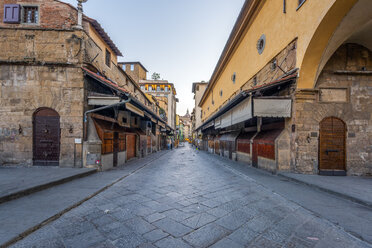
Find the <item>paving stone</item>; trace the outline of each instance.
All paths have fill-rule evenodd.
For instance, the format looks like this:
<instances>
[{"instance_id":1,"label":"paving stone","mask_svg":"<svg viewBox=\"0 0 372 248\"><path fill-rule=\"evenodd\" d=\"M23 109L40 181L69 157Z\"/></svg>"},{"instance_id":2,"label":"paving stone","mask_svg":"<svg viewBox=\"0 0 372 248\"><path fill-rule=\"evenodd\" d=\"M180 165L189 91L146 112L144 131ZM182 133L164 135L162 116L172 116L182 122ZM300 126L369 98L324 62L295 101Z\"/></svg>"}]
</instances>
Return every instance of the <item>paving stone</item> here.
<instances>
[{"instance_id":1,"label":"paving stone","mask_svg":"<svg viewBox=\"0 0 372 248\"><path fill-rule=\"evenodd\" d=\"M272 226L274 222L265 216L263 215L259 216L258 216L248 221L244 226L252 230L253 231L260 233L264 232L264 231Z\"/></svg>"},{"instance_id":2,"label":"paving stone","mask_svg":"<svg viewBox=\"0 0 372 248\"><path fill-rule=\"evenodd\" d=\"M218 225L214 223L211 223L183 237L183 239L192 245L198 247L206 247L211 245L223 238L230 233L229 231Z\"/></svg>"},{"instance_id":3,"label":"paving stone","mask_svg":"<svg viewBox=\"0 0 372 248\"><path fill-rule=\"evenodd\" d=\"M116 247L111 241L107 241L106 239L106 241L98 243L95 244L89 247L90 248L116 248Z\"/></svg>"},{"instance_id":4,"label":"paving stone","mask_svg":"<svg viewBox=\"0 0 372 248\"><path fill-rule=\"evenodd\" d=\"M142 244L148 243L147 242L147 240L142 237L141 236L134 233L131 233L113 242L116 247L119 248L135 248Z\"/></svg>"},{"instance_id":5,"label":"paving stone","mask_svg":"<svg viewBox=\"0 0 372 248\"><path fill-rule=\"evenodd\" d=\"M246 227L243 226L241 227L229 235L228 238L244 246L248 246L255 238L259 236L259 233L257 233L251 230Z\"/></svg>"},{"instance_id":6,"label":"paving stone","mask_svg":"<svg viewBox=\"0 0 372 248\"><path fill-rule=\"evenodd\" d=\"M211 210L206 211L207 213L215 216L219 218L224 216L228 214L229 212L220 208L216 207L218 208L209 209Z\"/></svg>"},{"instance_id":7,"label":"paving stone","mask_svg":"<svg viewBox=\"0 0 372 248\"><path fill-rule=\"evenodd\" d=\"M225 216L216 221L217 224L223 226L223 227L232 231L235 230L241 226L249 220L252 216L240 210L236 210Z\"/></svg>"},{"instance_id":8,"label":"paving stone","mask_svg":"<svg viewBox=\"0 0 372 248\"><path fill-rule=\"evenodd\" d=\"M121 208L119 208L109 214L116 219L123 222L124 221L128 220L134 217L134 216L130 210Z\"/></svg>"},{"instance_id":9,"label":"paving stone","mask_svg":"<svg viewBox=\"0 0 372 248\"><path fill-rule=\"evenodd\" d=\"M149 243L144 243L146 244L142 244L137 247L138 248L157 248L155 246Z\"/></svg>"},{"instance_id":10,"label":"paving stone","mask_svg":"<svg viewBox=\"0 0 372 248\"><path fill-rule=\"evenodd\" d=\"M200 213L202 214L198 214L183 221L181 222L184 224L194 229L200 228L201 227L216 220L217 219L215 216L205 213Z\"/></svg>"},{"instance_id":11,"label":"paving stone","mask_svg":"<svg viewBox=\"0 0 372 248\"><path fill-rule=\"evenodd\" d=\"M186 243L182 240L180 239L176 239L172 237L167 237L155 243L156 246L160 248L192 248L191 246Z\"/></svg>"},{"instance_id":12,"label":"paving stone","mask_svg":"<svg viewBox=\"0 0 372 248\"><path fill-rule=\"evenodd\" d=\"M222 204L221 203L212 199L209 199L209 200L201 202L201 204L202 204L210 208L213 208L218 206Z\"/></svg>"},{"instance_id":13,"label":"paving stone","mask_svg":"<svg viewBox=\"0 0 372 248\"><path fill-rule=\"evenodd\" d=\"M80 248L89 247L106 240L104 236L100 234L97 230L87 231L90 229L87 229L86 232L82 233L78 235L74 236L64 239L64 244L68 247L78 247Z\"/></svg>"},{"instance_id":14,"label":"paving stone","mask_svg":"<svg viewBox=\"0 0 372 248\"><path fill-rule=\"evenodd\" d=\"M13 246L11 247L16 248L64 248L65 246L61 238L46 238L44 239L40 239L36 241L29 242L25 241L21 241Z\"/></svg>"},{"instance_id":15,"label":"paving stone","mask_svg":"<svg viewBox=\"0 0 372 248\"><path fill-rule=\"evenodd\" d=\"M173 210L169 210L161 213L164 215L165 215L170 218L179 222L180 222L194 215L194 214L186 212L181 211L176 209L171 209Z\"/></svg>"},{"instance_id":16,"label":"paving stone","mask_svg":"<svg viewBox=\"0 0 372 248\"><path fill-rule=\"evenodd\" d=\"M103 215L105 216L102 216L96 219L91 220L92 223L96 226L103 226L114 222L114 219L108 215Z\"/></svg>"},{"instance_id":17,"label":"paving stone","mask_svg":"<svg viewBox=\"0 0 372 248\"><path fill-rule=\"evenodd\" d=\"M259 238L252 243L251 243L250 247L258 248L265 247L275 248L279 248L282 246L279 244L274 242L267 239L263 237Z\"/></svg>"},{"instance_id":18,"label":"paving stone","mask_svg":"<svg viewBox=\"0 0 372 248\"><path fill-rule=\"evenodd\" d=\"M212 245L211 248L244 248L244 246L238 243L237 243L230 239L226 238L225 238Z\"/></svg>"},{"instance_id":19,"label":"paving stone","mask_svg":"<svg viewBox=\"0 0 372 248\"><path fill-rule=\"evenodd\" d=\"M175 237L181 237L192 231L192 229L186 226L167 217L163 219L153 223L153 225L154 225L166 232L174 236Z\"/></svg>"},{"instance_id":20,"label":"paving stone","mask_svg":"<svg viewBox=\"0 0 372 248\"><path fill-rule=\"evenodd\" d=\"M150 232L143 235L143 237L152 242L155 242L159 240L168 236L169 234L166 233L159 229L155 229L157 230L154 230Z\"/></svg>"},{"instance_id":21,"label":"paving stone","mask_svg":"<svg viewBox=\"0 0 372 248\"><path fill-rule=\"evenodd\" d=\"M87 221L86 221L78 223L70 224L63 226L56 227L56 229L59 235L64 238L67 238L75 236L85 232L88 230L91 230L95 228L93 224Z\"/></svg>"},{"instance_id":22,"label":"paving stone","mask_svg":"<svg viewBox=\"0 0 372 248\"><path fill-rule=\"evenodd\" d=\"M155 229L155 227L141 218L140 217L136 217L134 218L133 218L124 222L124 224L136 233L141 234L143 234Z\"/></svg>"},{"instance_id":23,"label":"paving stone","mask_svg":"<svg viewBox=\"0 0 372 248\"><path fill-rule=\"evenodd\" d=\"M166 216L166 215L159 213L154 213L148 216L144 217L144 219L150 223L152 223L161 219L165 218Z\"/></svg>"}]
</instances>

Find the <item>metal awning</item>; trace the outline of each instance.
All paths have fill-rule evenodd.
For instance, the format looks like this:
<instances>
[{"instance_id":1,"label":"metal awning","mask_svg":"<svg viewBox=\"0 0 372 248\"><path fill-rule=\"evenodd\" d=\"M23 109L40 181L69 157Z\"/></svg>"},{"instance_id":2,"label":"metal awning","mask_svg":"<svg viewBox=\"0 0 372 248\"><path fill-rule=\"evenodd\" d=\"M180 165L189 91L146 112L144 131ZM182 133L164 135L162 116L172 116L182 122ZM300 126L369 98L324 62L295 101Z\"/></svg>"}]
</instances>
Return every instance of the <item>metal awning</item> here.
<instances>
[{"instance_id":1,"label":"metal awning","mask_svg":"<svg viewBox=\"0 0 372 248\"><path fill-rule=\"evenodd\" d=\"M257 117L278 117L287 118L291 117L292 107L292 99L274 98L256 98L253 100L254 112L254 116Z\"/></svg>"},{"instance_id":2,"label":"metal awning","mask_svg":"<svg viewBox=\"0 0 372 248\"><path fill-rule=\"evenodd\" d=\"M93 106L97 105L100 106L106 106L115 104L120 102L122 100L118 97L114 96L88 96L88 105Z\"/></svg>"},{"instance_id":3,"label":"metal awning","mask_svg":"<svg viewBox=\"0 0 372 248\"><path fill-rule=\"evenodd\" d=\"M240 131L236 132L232 132L224 134L221 136L220 141L230 141L235 142L240 133Z\"/></svg>"}]
</instances>

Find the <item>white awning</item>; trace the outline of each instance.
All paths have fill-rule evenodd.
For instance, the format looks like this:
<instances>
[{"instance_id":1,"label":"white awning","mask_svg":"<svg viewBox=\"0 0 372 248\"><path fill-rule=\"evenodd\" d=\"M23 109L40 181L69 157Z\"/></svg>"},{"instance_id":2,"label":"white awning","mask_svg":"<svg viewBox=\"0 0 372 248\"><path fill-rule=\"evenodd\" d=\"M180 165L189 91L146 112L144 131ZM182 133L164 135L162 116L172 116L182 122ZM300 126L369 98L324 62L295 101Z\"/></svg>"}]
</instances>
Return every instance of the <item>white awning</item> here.
<instances>
[{"instance_id":1,"label":"white awning","mask_svg":"<svg viewBox=\"0 0 372 248\"><path fill-rule=\"evenodd\" d=\"M254 116L257 117L291 117L291 113L292 101L291 99L287 99L269 98L265 99L261 98L256 98L258 99L254 99Z\"/></svg>"},{"instance_id":2,"label":"white awning","mask_svg":"<svg viewBox=\"0 0 372 248\"><path fill-rule=\"evenodd\" d=\"M214 123L215 129L216 129L220 128L221 122L221 118L219 117L215 119Z\"/></svg>"},{"instance_id":3,"label":"white awning","mask_svg":"<svg viewBox=\"0 0 372 248\"><path fill-rule=\"evenodd\" d=\"M232 125L242 122L243 122L252 118L252 106L251 97L249 97L243 101L233 108L232 113Z\"/></svg>"},{"instance_id":4,"label":"white awning","mask_svg":"<svg viewBox=\"0 0 372 248\"><path fill-rule=\"evenodd\" d=\"M120 102L120 98L119 97L103 96L88 96L88 105L97 105L106 106L115 104Z\"/></svg>"},{"instance_id":5,"label":"white awning","mask_svg":"<svg viewBox=\"0 0 372 248\"><path fill-rule=\"evenodd\" d=\"M230 109L229 111L222 115L221 117L221 121L220 128L223 128L228 127L232 125L232 112Z\"/></svg>"},{"instance_id":6,"label":"white awning","mask_svg":"<svg viewBox=\"0 0 372 248\"><path fill-rule=\"evenodd\" d=\"M214 126L214 121L209 122L206 126L205 126L201 129L204 130L206 129Z\"/></svg>"},{"instance_id":7,"label":"white awning","mask_svg":"<svg viewBox=\"0 0 372 248\"><path fill-rule=\"evenodd\" d=\"M126 109L130 111L135 114L140 115L138 116L144 117L144 112L138 108L133 105L134 104L129 103L125 103Z\"/></svg>"}]
</instances>

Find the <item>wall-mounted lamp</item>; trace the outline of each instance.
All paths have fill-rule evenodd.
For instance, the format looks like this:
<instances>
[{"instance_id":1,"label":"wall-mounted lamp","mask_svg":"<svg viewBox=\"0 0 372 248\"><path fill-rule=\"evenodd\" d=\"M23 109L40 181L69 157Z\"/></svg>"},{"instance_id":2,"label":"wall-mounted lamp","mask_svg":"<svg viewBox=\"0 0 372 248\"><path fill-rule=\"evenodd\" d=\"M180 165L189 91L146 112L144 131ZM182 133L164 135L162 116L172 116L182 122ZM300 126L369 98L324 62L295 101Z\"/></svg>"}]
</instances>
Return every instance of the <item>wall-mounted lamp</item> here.
<instances>
[{"instance_id":1,"label":"wall-mounted lamp","mask_svg":"<svg viewBox=\"0 0 372 248\"><path fill-rule=\"evenodd\" d=\"M23 130L21 125L19 123L19 127L18 131L20 135L23 133Z\"/></svg>"},{"instance_id":2,"label":"wall-mounted lamp","mask_svg":"<svg viewBox=\"0 0 372 248\"><path fill-rule=\"evenodd\" d=\"M69 133L72 134L73 132L73 126L71 124L69 128Z\"/></svg>"}]
</instances>

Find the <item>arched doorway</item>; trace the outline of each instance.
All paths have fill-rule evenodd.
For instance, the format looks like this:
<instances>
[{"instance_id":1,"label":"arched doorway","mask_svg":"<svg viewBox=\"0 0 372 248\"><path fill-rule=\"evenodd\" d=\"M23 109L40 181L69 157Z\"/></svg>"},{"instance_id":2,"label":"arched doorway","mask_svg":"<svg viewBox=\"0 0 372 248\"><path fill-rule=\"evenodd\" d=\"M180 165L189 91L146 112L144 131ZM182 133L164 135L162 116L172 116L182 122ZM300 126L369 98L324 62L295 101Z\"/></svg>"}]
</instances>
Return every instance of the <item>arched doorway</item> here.
<instances>
[{"instance_id":1,"label":"arched doorway","mask_svg":"<svg viewBox=\"0 0 372 248\"><path fill-rule=\"evenodd\" d=\"M319 156L319 170L320 174L325 175L346 175L346 146L345 148L346 140L346 127L345 123L341 120L335 117L327 117L321 121L320 125Z\"/></svg>"},{"instance_id":2,"label":"arched doorway","mask_svg":"<svg viewBox=\"0 0 372 248\"><path fill-rule=\"evenodd\" d=\"M39 166L59 166L60 146L60 117L58 113L54 110L49 108L40 108L34 112L33 119L33 164Z\"/></svg>"}]
</instances>

